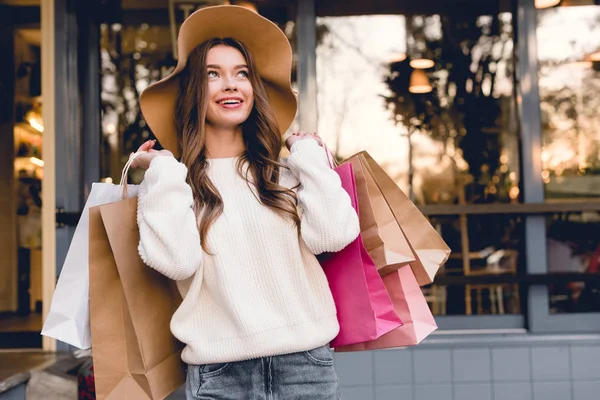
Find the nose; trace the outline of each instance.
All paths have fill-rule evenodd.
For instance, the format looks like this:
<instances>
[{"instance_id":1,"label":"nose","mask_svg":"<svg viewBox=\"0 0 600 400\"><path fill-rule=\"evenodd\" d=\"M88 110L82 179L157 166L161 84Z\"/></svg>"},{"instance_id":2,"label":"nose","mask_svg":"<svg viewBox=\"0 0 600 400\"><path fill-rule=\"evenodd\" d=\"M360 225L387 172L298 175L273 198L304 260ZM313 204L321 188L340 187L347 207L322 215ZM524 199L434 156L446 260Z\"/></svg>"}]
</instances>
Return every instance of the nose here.
<instances>
[{"instance_id":1,"label":"nose","mask_svg":"<svg viewBox=\"0 0 600 400\"><path fill-rule=\"evenodd\" d=\"M235 79L229 78L228 78L223 81L223 87L222 89L224 92L237 91L237 85L235 81Z\"/></svg>"}]
</instances>

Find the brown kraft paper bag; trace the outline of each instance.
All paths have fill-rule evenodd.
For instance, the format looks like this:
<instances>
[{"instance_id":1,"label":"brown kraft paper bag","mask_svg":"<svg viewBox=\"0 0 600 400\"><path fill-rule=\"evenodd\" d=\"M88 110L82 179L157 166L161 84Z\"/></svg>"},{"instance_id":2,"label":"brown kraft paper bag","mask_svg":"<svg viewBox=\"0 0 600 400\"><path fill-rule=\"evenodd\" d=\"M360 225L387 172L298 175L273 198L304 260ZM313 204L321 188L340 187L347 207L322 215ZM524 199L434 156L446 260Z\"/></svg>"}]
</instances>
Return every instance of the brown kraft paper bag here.
<instances>
[{"instance_id":1,"label":"brown kraft paper bag","mask_svg":"<svg viewBox=\"0 0 600 400\"><path fill-rule=\"evenodd\" d=\"M382 193L371 175L366 174L358 155L345 161L351 163L354 170L359 206L359 215L362 238L366 249L373 260L380 274L384 276L396 271L400 268L415 261L413 253L400 227L388 205Z\"/></svg>"},{"instance_id":2,"label":"brown kraft paper bag","mask_svg":"<svg viewBox=\"0 0 600 400\"><path fill-rule=\"evenodd\" d=\"M400 227L409 245L416 260L410 263L411 267L420 286L424 286L432 283L438 270L448 260L450 249L427 219L416 206L366 151L363 151L354 156L360 160L365 175L370 175L376 183L393 215Z\"/></svg>"},{"instance_id":3,"label":"brown kraft paper bag","mask_svg":"<svg viewBox=\"0 0 600 400\"><path fill-rule=\"evenodd\" d=\"M184 368L180 356L182 345L172 336L169 325L171 317L181 301L181 297L170 280L144 264L138 254L139 233L136 220L137 198L130 198L116 203L90 208L89 223L90 315L96 393L97 399L163 399L185 383Z\"/></svg>"}]
</instances>

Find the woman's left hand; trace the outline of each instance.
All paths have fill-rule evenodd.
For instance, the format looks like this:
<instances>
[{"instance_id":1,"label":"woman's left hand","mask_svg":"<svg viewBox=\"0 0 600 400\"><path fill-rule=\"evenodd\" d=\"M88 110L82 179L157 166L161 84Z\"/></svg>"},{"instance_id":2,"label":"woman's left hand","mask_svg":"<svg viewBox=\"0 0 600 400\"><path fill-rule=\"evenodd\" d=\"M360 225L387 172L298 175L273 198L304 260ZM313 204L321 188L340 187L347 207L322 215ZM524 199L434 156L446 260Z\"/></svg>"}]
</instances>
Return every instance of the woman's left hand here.
<instances>
[{"instance_id":1,"label":"woman's left hand","mask_svg":"<svg viewBox=\"0 0 600 400\"><path fill-rule=\"evenodd\" d=\"M286 140L286 146L289 151L294 143L300 140L308 139L312 139L317 141L321 147L325 147L323 140L314 132L310 132L298 131L300 132L295 132L289 136Z\"/></svg>"}]
</instances>

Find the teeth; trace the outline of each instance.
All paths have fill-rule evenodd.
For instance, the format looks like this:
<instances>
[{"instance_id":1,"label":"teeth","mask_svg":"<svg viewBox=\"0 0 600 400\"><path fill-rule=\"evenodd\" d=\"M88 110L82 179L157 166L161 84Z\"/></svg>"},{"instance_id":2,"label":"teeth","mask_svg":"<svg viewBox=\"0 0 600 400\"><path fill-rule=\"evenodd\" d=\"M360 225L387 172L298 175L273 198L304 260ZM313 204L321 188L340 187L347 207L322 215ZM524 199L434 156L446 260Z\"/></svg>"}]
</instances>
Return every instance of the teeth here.
<instances>
[{"instance_id":1,"label":"teeth","mask_svg":"<svg viewBox=\"0 0 600 400\"><path fill-rule=\"evenodd\" d=\"M220 102L222 104L238 104L241 102L237 100L225 100Z\"/></svg>"}]
</instances>

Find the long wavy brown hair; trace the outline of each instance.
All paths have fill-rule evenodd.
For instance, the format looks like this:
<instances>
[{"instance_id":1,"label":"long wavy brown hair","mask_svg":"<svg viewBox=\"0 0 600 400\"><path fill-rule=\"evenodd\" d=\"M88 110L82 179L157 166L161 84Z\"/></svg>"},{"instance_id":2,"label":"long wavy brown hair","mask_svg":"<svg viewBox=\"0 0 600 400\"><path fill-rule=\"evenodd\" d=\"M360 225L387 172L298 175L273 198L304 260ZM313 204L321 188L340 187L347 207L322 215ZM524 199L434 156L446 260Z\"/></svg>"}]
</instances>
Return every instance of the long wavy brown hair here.
<instances>
[{"instance_id":1,"label":"long wavy brown hair","mask_svg":"<svg viewBox=\"0 0 600 400\"><path fill-rule=\"evenodd\" d=\"M222 213L224 208L222 199L218 191L209 178L205 144L206 132L205 124L208 106L207 92L208 88L206 61L209 50L216 46L223 45L238 49L243 55L249 68L249 78L254 92L254 105L249 117L242 126L243 137L246 150L237 163L238 171L250 185L254 186L257 198L261 203L284 217L292 219L299 230L300 220L297 210L297 197L293 191L278 184L281 168L285 168L278 160L282 144L282 140L275 117L270 105L264 84L257 72L255 62L252 55L242 43L232 38L208 40L194 49L189 56L186 68L179 75L179 93L176 104L175 115L178 138L182 156L181 160L188 168L188 182L193 191L195 211L202 214L199 224L201 243L205 252L210 253L205 240L211 226ZM248 167L244 174L243 167L247 163Z\"/></svg>"}]
</instances>

